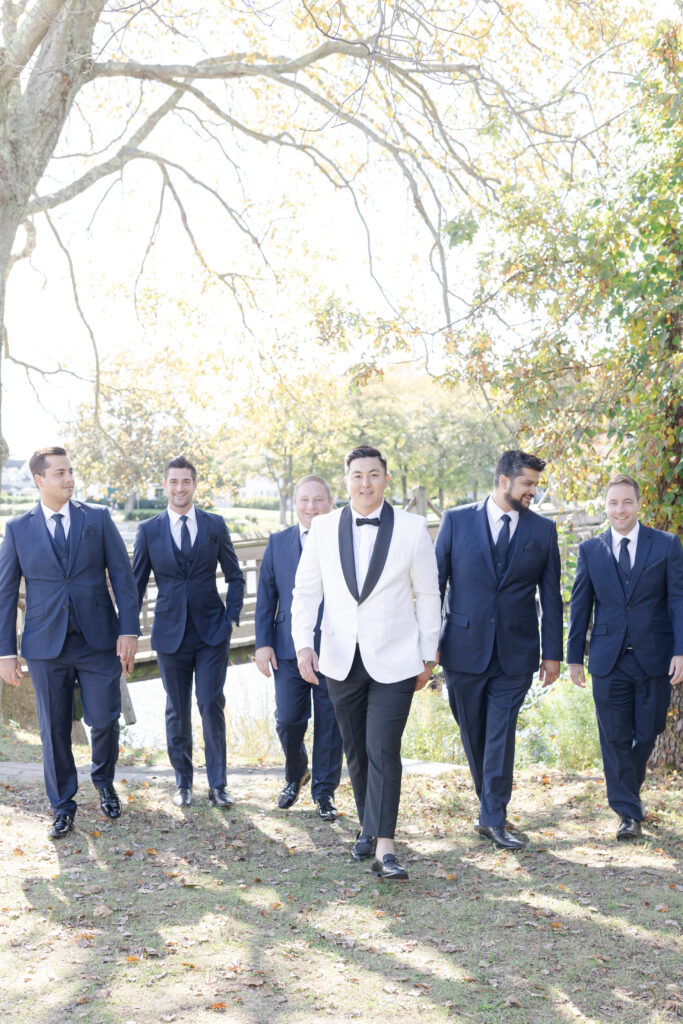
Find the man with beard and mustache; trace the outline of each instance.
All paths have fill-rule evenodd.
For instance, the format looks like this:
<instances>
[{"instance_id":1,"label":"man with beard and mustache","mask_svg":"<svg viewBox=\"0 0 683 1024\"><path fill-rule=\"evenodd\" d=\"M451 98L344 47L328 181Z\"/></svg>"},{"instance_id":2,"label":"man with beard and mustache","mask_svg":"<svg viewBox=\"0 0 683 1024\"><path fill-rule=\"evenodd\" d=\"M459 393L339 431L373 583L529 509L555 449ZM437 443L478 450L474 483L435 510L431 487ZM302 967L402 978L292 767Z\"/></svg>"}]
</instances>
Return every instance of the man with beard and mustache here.
<instances>
[{"instance_id":1,"label":"man with beard and mustache","mask_svg":"<svg viewBox=\"0 0 683 1024\"><path fill-rule=\"evenodd\" d=\"M506 829L506 811L512 788L517 716L536 670L544 687L558 679L563 649L563 608L560 590L560 558L555 523L529 511L545 461L520 450L506 450L501 456L496 467L493 494L480 502L452 509L444 514L436 543L441 598L445 602L439 649L453 715L458 723L481 808L475 830L500 848L519 849L524 843ZM540 646L536 600L538 587L542 613Z\"/></svg>"}]
</instances>

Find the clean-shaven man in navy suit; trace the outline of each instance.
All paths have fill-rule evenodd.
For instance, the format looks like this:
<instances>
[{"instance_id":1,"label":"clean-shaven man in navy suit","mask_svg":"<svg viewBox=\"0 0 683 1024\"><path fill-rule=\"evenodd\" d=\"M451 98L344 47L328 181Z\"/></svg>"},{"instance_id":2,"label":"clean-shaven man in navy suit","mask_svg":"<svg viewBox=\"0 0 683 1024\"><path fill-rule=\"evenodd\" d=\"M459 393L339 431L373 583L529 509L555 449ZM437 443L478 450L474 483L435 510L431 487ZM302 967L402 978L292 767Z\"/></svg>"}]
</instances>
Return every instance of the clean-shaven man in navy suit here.
<instances>
[{"instance_id":1,"label":"clean-shaven man in navy suit","mask_svg":"<svg viewBox=\"0 0 683 1024\"><path fill-rule=\"evenodd\" d=\"M558 679L563 650L563 610L560 587L560 558L555 523L529 510L546 461L517 449L502 453L495 470L493 492L485 500L446 511L435 543L444 613L439 648L451 709L458 724L481 808L475 829L499 848L519 849L524 843L506 829L506 813L512 790L516 724L519 712L536 670L544 687ZM540 645L536 595L538 590L542 614Z\"/></svg>"},{"instance_id":2,"label":"clean-shaven man in navy suit","mask_svg":"<svg viewBox=\"0 0 683 1024\"><path fill-rule=\"evenodd\" d=\"M233 625L238 625L243 602L244 579L223 517L200 510L192 503L197 484L196 468L182 455L167 462L164 472L164 488L169 503L166 511L140 524L136 537L133 566L141 606L151 571L154 575L157 591L151 643L157 654L160 672L167 697L165 712L168 755L176 774L175 806L190 806L192 799L193 774L191 712L193 678L202 723L210 803L228 810L234 802L226 789L226 735L224 686L228 663L230 639ZM219 595L215 578L219 564L229 585L225 604Z\"/></svg>"},{"instance_id":3,"label":"clean-shaven man in navy suit","mask_svg":"<svg viewBox=\"0 0 683 1024\"><path fill-rule=\"evenodd\" d=\"M341 510L314 519L297 570L292 608L292 634L302 677L315 686L318 670L325 676L342 738L361 828L351 853L355 860L364 860L376 855L371 868L378 877L394 881L407 880L408 874L395 855L394 838L401 792L401 741L415 690L425 686L434 666L440 621L438 578L433 546L424 517L394 508L383 498L389 479L386 462L377 448L361 445L347 454L345 480L351 503ZM324 598L319 660L313 643L321 603Z\"/></svg>"},{"instance_id":4,"label":"clean-shaven man in navy suit","mask_svg":"<svg viewBox=\"0 0 683 1024\"><path fill-rule=\"evenodd\" d=\"M325 678L318 673L316 686L305 680L299 672L291 629L291 607L296 571L313 519L331 511L333 504L330 487L324 479L310 474L296 484L293 503L298 520L296 525L270 536L260 569L255 619L256 646L255 661L260 671L269 678L272 665L275 681L276 715L277 731L285 757L285 785L279 796L278 807L288 809L296 802L304 785L311 780L312 797L322 820L332 822L338 817L333 797L340 780L343 755L342 742ZM304 739L313 702L314 712L311 776ZM319 653L321 606L315 632L315 651Z\"/></svg>"},{"instance_id":5,"label":"clean-shaven man in navy suit","mask_svg":"<svg viewBox=\"0 0 683 1024\"><path fill-rule=\"evenodd\" d=\"M16 644L17 603L21 577L25 579L26 599L21 648L35 692L42 747L45 784L53 815L49 836L58 839L72 830L76 810L77 774L71 745L74 687L78 682L85 721L90 729L92 753L91 779L99 792L102 812L113 820L121 815L121 805L113 784L119 749L120 685L121 671L127 676L133 668L138 636L138 607L135 583L125 545L106 508L88 506L72 499L74 484L72 467L64 448L56 446L35 451L29 463L41 499L33 509L8 523L0 552L0 652L0 675L7 684L18 684L21 673ZM114 608L107 583L107 573L117 602Z\"/></svg>"},{"instance_id":6,"label":"clean-shaven man in navy suit","mask_svg":"<svg viewBox=\"0 0 683 1024\"><path fill-rule=\"evenodd\" d=\"M567 659L573 684L585 686L583 663L587 633L592 614L595 618L590 635L588 669L591 675L609 805L620 818L616 839L629 840L640 836L645 812L639 795L657 735L664 731L672 686L683 682L683 548L677 535L644 526L637 519L642 506L639 484L631 477L621 473L608 482L605 499L609 530L580 544L571 599Z\"/></svg>"}]
</instances>

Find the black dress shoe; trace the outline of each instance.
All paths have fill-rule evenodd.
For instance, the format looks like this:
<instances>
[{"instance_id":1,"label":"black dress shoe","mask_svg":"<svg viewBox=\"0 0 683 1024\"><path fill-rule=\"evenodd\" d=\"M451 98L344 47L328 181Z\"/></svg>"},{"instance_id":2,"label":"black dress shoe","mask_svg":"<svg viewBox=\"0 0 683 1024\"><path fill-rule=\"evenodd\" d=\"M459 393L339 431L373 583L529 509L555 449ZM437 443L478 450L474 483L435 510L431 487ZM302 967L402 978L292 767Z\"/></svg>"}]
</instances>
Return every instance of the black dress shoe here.
<instances>
[{"instance_id":1,"label":"black dress shoe","mask_svg":"<svg viewBox=\"0 0 683 1024\"><path fill-rule=\"evenodd\" d=\"M289 783L282 789L278 799L278 807L281 809L288 809L293 806L300 796L301 790L310 780L310 772L306 771L300 779Z\"/></svg>"},{"instance_id":2,"label":"black dress shoe","mask_svg":"<svg viewBox=\"0 0 683 1024\"><path fill-rule=\"evenodd\" d=\"M381 861L376 858L373 862L371 869L378 878L387 880L398 881L407 881L409 878L408 872L399 864L395 854L389 853L384 855Z\"/></svg>"},{"instance_id":3,"label":"black dress shoe","mask_svg":"<svg viewBox=\"0 0 683 1024\"><path fill-rule=\"evenodd\" d=\"M316 801L318 809L318 815L323 821L330 822L334 822L338 817L338 812L330 796L326 794L321 797Z\"/></svg>"},{"instance_id":4,"label":"black dress shoe","mask_svg":"<svg viewBox=\"0 0 683 1024\"><path fill-rule=\"evenodd\" d=\"M209 801L216 806L226 810L231 808L235 801L227 791L224 785L220 787L211 787L209 790Z\"/></svg>"},{"instance_id":5,"label":"black dress shoe","mask_svg":"<svg viewBox=\"0 0 683 1024\"><path fill-rule=\"evenodd\" d=\"M109 785L98 786L100 797L100 806L104 815L111 819L118 819L121 815L121 803L119 798L113 785Z\"/></svg>"},{"instance_id":6,"label":"black dress shoe","mask_svg":"<svg viewBox=\"0 0 683 1024\"><path fill-rule=\"evenodd\" d=\"M173 804L178 807L190 806L192 801L192 791L191 787L177 787L173 799Z\"/></svg>"},{"instance_id":7,"label":"black dress shoe","mask_svg":"<svg viewBox=\"0 0 683 1024\"><path fill-rule=\"evenodd\" d=\"M73 818L65 813L56 813L54 817L52 825L48 832L49 838L60 838L68 834L73 828Z\"/></svg>"},{"instance_id":8,"label":"black dress shoe","mask_svg":"<svg viewBox=\"0 0 683 1024\"><path fill-rule=\"evenodd\" d=\"M625 816L621 816L621 820L616 835L616 840L628 840L637 838L642 835L641 821Z\"/></svg>"},{"instance_id":9,"label":"black dress shoe","mask_svg":"<svg viewBox=\"0 0 683 1024\"><path fill-rule=\"evenodd\" d=\"M519 839L514 836L503 827L492 827L479 825L478 832L481 837L490 839L498 848L505 849L515 850L523 848L525 844Z\"/></svg>"},{"instance_id":10,"label":"black dress shoe","mask_svg":"<svg viewBox=\"0 0 683 1024\"><path fill-rule=\"evenodd\" d=\"M356 835L356 839L352 848L351 854L354 860L360 861L368 859L374 855L377 839L372 836L364 835L359 831Z\"/></svg>"}]
</instances>

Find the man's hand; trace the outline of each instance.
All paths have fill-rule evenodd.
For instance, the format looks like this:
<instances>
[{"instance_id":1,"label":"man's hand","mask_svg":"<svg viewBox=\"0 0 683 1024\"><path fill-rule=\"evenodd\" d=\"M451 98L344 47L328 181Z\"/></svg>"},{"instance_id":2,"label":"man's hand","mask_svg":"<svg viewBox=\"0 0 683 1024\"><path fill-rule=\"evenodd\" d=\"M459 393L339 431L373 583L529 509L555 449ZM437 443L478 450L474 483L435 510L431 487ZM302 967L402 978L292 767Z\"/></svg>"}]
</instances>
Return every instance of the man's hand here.
<instances>
[{"instance_id":1,"label":"man's hand","mask_svg":"<svg viewBox=\"0 0 683 1024\"><path fill-rule=\"evenodd\" d=\"M122 671L126 679L129 677L134 667L135 655L138 648L138 638L135 636L120 635L117 640L116 652L121 661Z\"/></svg>"},{"instance_id":2,"label":"man's hand","mask_svg":"<svg viewBox=\"0 0 683 1024\"><path fill-rule=\"evenodd\" d=\"M674 655L669 666L670 684L675 685L680 684L683 680L683 655Z\"/></svg>"},{"instance_id":3,"label":"man's hand","mask_svg":"<svg viewBox=\"0 0 683 1024\"><path fill-rule=\"evenodd\" d=\"M13 656L0 659L0 677L6 683L11 685L18 686L23 675L21 669L20 663L17 657Z\"/></svg>"},{"instance_id":4,"label":"man's hand","mask_svg":"<svg viewBox=\"0 0 683 1024\"><path fill-rule=\"evenodd\" d=\"M436 663L430 664L424 663L424 670L416 676L415 692L417 692L425 687L425 686L429 681L432 675Z\"/></svg>"},{"instance_id":5,"label":"man's hand","mask_svg":"<svg viewBox=\"0 0 683 1024\"><path fill-rule=\"evenodd\" d=\"M265 646L255 650L255 663L260 672L265 676L271 678L270 666L272 665L273 669L277 671L278 665L277 660L273 647Z\"/></svg>"},{"instance_id":6,"label":"man's hand","mask_svg":"<svg viewBox=\"0 0 683 1024\"><path fill-rule=\"evenodd\" d=\"M314 685L318 685L319 681L316 674L319 668L318 661L318 657L314 650L310 648L303 648L298 653L297 657L299 672L304 680Z\"/></svg>"},{"instance_id":7,"label":"man's hand","mask_svg":"<svg viewBox=\"0 0 683 1024\"><path fill-rule=\"evenodd\" d=\"M556 681L560 674L560 661L543 659L540 665L539 674L543 689Z\"/></svg>"},{"instance_id":8,"label":"man's hand","mask_svg":"<svg viewBox=\"0 0 683 1024\"><path fill-rule=\"evenodd\" d=\"M571 680L574 685L580 688L585 688L585 677L583 664L568 664Z\"/></svg>"}]
</instances>

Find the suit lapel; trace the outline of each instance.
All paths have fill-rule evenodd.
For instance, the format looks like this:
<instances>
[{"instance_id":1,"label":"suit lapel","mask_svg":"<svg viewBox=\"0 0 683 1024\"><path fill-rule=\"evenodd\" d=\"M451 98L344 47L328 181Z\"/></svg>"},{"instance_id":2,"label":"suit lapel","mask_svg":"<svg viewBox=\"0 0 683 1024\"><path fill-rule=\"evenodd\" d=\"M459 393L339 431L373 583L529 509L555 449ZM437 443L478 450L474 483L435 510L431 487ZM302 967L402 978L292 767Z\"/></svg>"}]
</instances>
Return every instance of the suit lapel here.
<instances>
[{"instance_id":1,"label":"suit lapel","mask_svg":"<svg viewBox=\"0 0 683 1024\"><path fill-rule=\"evenodd\" d=\"M353 541L352 513L350 505L346 505L343 509L339 520L338 537L340 558L343 574L348 588L355 601L359 600L356 575Z\"/></svg>"},{"instance_id":2,"label":"suit lapel","mask_svg":"<svg viewBox=\"0 0 683 1024\"><path fill-rule=\"evenodd\" d=\"M174 550L174 542L172 536L170 519L167 509L162 514L159 523L161 538L163 544L164 552L171 566L177 570L178 565Z\"/></svg>"},{"instance_id":3,"label":"suit lapel","mask_svg":"<svg viewBox=\"0 0 683 1024\"><path fill-rule=\"evenodd\" d=\"M199 509L195 509L197 525L197 536L193 547L192 556L189 568L190 574L194 567L200 552L200 546L205 545L208 535L208 514Z\"/></svg>"},{"instance_id":4,"label":"suit lapel","mask_svg":"<svg viewBox=\"0 0 683 1024\"><path fill-rule=\"evenodd\" d=\"M520 514L517 526L513 540L514 545L509 563L503 576L503 580L511 577L515 569L520 558L525 545L530 536L534 524L533 517L535 513L529 511Z\"/></svg>"},{"instance_id":5,"label":"suit lapel","mask_svg":"<svg viewBox=\"0 0 683 1024\"><path fill-rule=\"evenodd\" d=\"M43 511L40 502L32 510L33 521L36 543L38 547L47 548L48 555L61 572L64 572L64 568L60 562L52 542Z\"/></svg>"},{"instance_id":6,"label":"suit lapel","mask_svg":"<svg viewBox=\"0 0 683 1024\"><path fill-rule=\"evenodd\" d=\"M85 512L83 506L79 503L71 501L70 504L70 522L68 542L69 542L68 569L67 571L70 572L74 563L80 542L84 526L85 518Z\"/></svg>"},{"instance_id":7,"label":"suit lapel","mask_svg":"<svg viewBox=\"0 0 683 1024\"><path fill-rule=\"evenodd\" d=\"M291 537L288 545L289 551L289 556L295 573L296 572L302 551L302 546L300 532L298 524L295 524L291 529Z\"/></svg>"},{"instance_id":8,"label":"suit lapel","mask_svg":"<svg viewBox=\"0 0 683 1024\"><path fill-rule=\"evenodd\" d=\"M491 537L488 524L488 517L486 505L488 499L486 499L477 506L476 512L477 530L480 547L484 554L484 558L494 580L498 581L494 565L491 549Z\"/></svg>"},{"instance_id":9,"label":"suit lapel","mask_svg":"<svg viewBox=\"0 0 683 1024\"><path fill-rule=\"evenodd\" d=\"M635 562L634 563L631 578L631 593L633 593L638 580L649 558L653 536L653 532L650 528L646 527L641 524L638 534Z\"/></svg>"},{"instance_id":10,"label":"suit lapel","mask_svg":"<svg viewBox=\"0 0 683 1024\"><path fill-rule=\"evenodd\" d=\"M604 561L606 562L606 570L612 580L612 586L617 588L617 592L624 593L624 588L612 550L612 543L611 530L609 529L598 537L603 546Z\"/></svg>"},{"instance_id":11,"label":"suit lapel","mask_svg":"<svg viewBox=\"0 0 683 1024\"><path fill-rule=\"evenodd\" d=\"M376 539L362 591L358 600L361 604L371 593L378 581L385 565L392 537L394 521L394 508L385 501L382 511ZM375 529L372 526L366 528Z\"/></svg>"}]
</instances>

